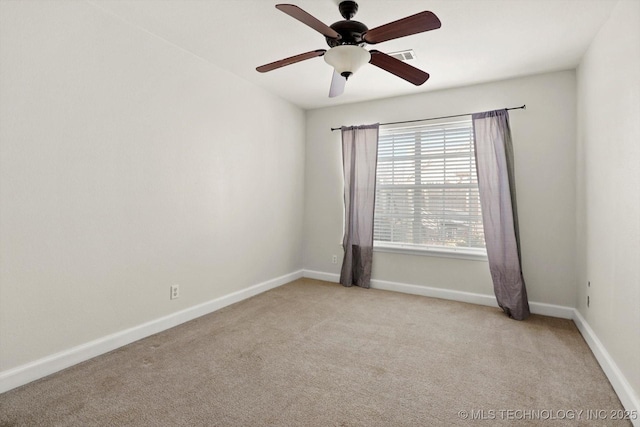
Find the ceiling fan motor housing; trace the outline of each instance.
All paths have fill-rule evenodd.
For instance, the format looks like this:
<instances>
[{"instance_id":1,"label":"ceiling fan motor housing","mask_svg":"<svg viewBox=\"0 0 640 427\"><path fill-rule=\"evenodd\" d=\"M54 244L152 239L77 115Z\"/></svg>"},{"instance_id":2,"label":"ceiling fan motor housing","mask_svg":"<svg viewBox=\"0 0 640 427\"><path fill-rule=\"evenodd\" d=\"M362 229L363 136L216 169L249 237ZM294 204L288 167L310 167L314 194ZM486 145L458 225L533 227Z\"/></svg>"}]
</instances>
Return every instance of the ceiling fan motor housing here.
<instances>
[{"instance_id":1,"label":"ceiling fan motor housing","mask_svg":"<svg viewBox=\"0 0 640 427\"><path fill-rule=\"evenodd\" d=\"M360 22L351 20L342 20L330 25L331 28L340 34L341 38L337 39L326 37L327 44L331 47L348 44L351 45L364 45L363 35L369 29L366 25Z\"/></svg>"},{"instance_id":2,"label":"ceiling fan motor housing","mask_svg":"<svg viewBox=\"0 0 640 427\"><path fill-rule=\"evenodd\" d=\"M342 36L338 39L326 37L327 44L331 47L342 45L358 45L360 46L364 44L363 35L369 28L361 22L351 20L358 10L358 4L354 1L342 1L339 5L339 9L341 14L346 20L336 22L329 27Z\"/></svg>"}]
</instances>

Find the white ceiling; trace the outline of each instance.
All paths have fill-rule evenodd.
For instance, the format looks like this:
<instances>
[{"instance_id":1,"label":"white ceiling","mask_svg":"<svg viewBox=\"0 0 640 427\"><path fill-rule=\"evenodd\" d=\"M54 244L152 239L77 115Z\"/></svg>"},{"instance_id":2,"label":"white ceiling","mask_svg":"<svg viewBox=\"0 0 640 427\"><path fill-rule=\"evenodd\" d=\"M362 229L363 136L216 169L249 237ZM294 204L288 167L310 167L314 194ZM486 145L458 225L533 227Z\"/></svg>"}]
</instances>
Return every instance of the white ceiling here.
<instances>
[{"instance_id":1,"label":"white ceiling","mask_svg":"<svg viewBox=\"0 0 640 427\"><path fill-rule=\"evenodd\" d=\"M255 67L303 52L328 48L323 36L275 8L276 0L88 0L93 4L114 14L126 21L174 44L303 108L308 109L454 87L538 73L575 68L594 36L608 17L617 0L359 0L359 13L353 18L372 28L428 9L440 18L442 25L440 29L378 44L374 47L386 53L413 48L418 59L408 63L428 72L432 77L419 88L374 66L366 65L349 79L344 94L337 98L327 98L333 69L319 57L265 73L257 73ZM328 25L342 19L337 8L338 0L286 0L292 2Z\"/></svg>"}]
</instances>

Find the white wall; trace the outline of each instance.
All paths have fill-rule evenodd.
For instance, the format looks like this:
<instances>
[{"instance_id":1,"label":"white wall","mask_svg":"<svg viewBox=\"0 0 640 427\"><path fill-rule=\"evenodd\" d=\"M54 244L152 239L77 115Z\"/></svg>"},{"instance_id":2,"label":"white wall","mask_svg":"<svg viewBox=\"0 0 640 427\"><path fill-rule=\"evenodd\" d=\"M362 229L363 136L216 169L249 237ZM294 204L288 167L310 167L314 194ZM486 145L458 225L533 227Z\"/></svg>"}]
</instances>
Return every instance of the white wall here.
<instances>
[{"instance_id":1,"label":"white wall","mask_svg":"<svg viewBox=\"0 0 640 427\"><path fill-rule=\"evenodd\" d=\"M574 307L576 298L575 238L575 74L572 70L493 83L357 104L307 111L306 183L304 261L305 269L329 273L339 273L339 265L330 264L332 254L342 255L341 245L343 216L340 133L330 131L331 127L424 118L526 105L528 109L510 111L515 153L515 162L524 274L531 301ZM491 295L493 291L487 262L375 252L374 256L373 279Z\"/></svg>"},{"instance_id":2,"label":"white wall","mask_svg":"<svg viewBox=\"0 0 640 427\"><path fill-rule=\"evenodd\" d=\"M84 1L1 1L0 8L0 372L303 268L301 255L305 116L302 110L182 50L130 25ZM181 285L181 298L169 301L169 285Z\"/></svg>"},{"instance_id":3,"label":"white wall","mask_svg":"<svg viewBox=\"0 0 640 427\"><path fill-rule=\"evenodd\" d=\"M577 164L578 260L579 293L578 308L634 390L636 403L640 401L640 107L640 3L636 0L622 0L618 4L584 56L577 73L578 102L578 160ZM590 306L586 305L587 295L590 299ZM592 287L586 287L589 280Z\"/></svg>"}]
</instances>

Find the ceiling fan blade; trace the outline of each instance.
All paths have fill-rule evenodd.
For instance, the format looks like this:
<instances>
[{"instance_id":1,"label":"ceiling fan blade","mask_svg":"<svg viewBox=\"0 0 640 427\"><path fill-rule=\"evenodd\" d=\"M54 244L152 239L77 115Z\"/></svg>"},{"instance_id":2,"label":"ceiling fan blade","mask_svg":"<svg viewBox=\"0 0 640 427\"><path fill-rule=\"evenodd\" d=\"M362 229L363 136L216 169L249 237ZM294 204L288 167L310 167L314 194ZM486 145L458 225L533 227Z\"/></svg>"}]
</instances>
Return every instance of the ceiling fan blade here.
<instances>
[{"instance_id":1,"label":"ceiling fan blade","mask_svg":"<svg viewBox=\"0 0 640 427\"><path fill-rule=\"evenodd\" d=\"M277 4L276 8L305 24L327 37L334 39L339 39L341 36L334 30L307 12L297 6L290 4Z\"/></svg>"},{"instance_id":2,"label":"ceiling fan blade","mask_svg":"<svg viewBox=\"0 0 640 427\"><path fill-rule=\"evenodd\" d=\"M338 73L334 70L330 88L329 95L330 98L336 97L343 94L347 79Z\"/></svg>"},{"instance_id":3,"label":"ceiling fan blade","mask_svg":"<svg viewBox=\"0 0 640 427\"><path fill-rule=\"evenodd\" d=\"M367 31L364 35L364 40L369 44L374 44L402 37L440 28L442 24L436 15L429 11L424 11L417 14L386 24Z\"/></svg>"},{"instance_id":4,"label":"ceiling fan blade","mask_svg":"<svg viewBox=\"0 0 640 427\"><path fill-rule=\"evenodd\" d=\"M407 81L417 86L421 85L429 78L429 74L404 62L376 50L370 50L371 58L370 63Z\"/></svg>"},{"instance_id":5,"label":"ceiling fan blade","mask_svg":"<svg viewBox=\"0 0 640 427\"><path fill-rule=\"evenodd\" d=\"M271 71L278 68L296 63L301 61L320 56L325 55L323 54L327 51L323 49L319 49L290 57L284 59L260 66L256 68L257 71L262 73L266 72Z\"/></svg>"}]
</instances>

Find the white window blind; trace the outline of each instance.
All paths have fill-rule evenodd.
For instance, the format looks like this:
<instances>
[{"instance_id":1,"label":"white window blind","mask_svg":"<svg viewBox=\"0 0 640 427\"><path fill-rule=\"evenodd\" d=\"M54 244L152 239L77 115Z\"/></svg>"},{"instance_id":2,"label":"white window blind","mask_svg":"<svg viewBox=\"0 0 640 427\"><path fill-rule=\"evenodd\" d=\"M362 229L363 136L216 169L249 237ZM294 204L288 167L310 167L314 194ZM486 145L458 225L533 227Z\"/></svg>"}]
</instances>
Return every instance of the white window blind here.
<instances>
[{"instance_id":1,"label":"white window blind","mask_svg":"<svg viewBox=\"0 0 640 427\"><path fill-rule=\"evenodd\" d=\"M474 254L485 254L485 247L474 154L471 118L460 121L392 129L381 129L379 138L374 229L374 244L379 247L399 247L411 249L460 251Z\"/></svg>"}]
</instances>

